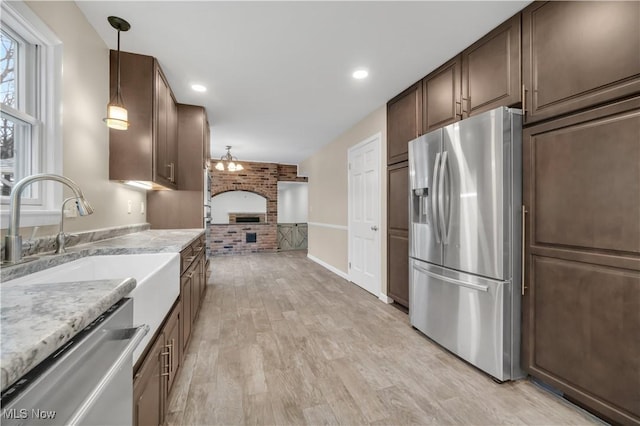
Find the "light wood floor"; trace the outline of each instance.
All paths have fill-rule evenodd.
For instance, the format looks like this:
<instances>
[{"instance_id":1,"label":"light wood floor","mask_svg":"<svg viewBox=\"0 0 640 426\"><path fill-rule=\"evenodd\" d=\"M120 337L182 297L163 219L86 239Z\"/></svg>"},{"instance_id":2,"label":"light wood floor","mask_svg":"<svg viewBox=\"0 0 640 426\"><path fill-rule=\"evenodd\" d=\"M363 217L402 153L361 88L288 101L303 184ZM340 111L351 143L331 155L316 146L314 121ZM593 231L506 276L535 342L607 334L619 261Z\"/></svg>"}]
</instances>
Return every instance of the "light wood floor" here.
<instances>
[{"instance_id":1,"label":"light wood floor","mask_svg":"<svg viewBox=\"0 0 640 426\"><path fill-rule=\"evenodd\" d=\"M345 424L349 425L454 424L492 425L499 424L594 424L596 419L524 380L514 383L496 384L490 378L434 344L410 326L407 315L307 259L304 251L212 258L212 275L190 345L170 399L168 423L177 425L208 424L224 425Z\"/></svg>"}]
</instances>

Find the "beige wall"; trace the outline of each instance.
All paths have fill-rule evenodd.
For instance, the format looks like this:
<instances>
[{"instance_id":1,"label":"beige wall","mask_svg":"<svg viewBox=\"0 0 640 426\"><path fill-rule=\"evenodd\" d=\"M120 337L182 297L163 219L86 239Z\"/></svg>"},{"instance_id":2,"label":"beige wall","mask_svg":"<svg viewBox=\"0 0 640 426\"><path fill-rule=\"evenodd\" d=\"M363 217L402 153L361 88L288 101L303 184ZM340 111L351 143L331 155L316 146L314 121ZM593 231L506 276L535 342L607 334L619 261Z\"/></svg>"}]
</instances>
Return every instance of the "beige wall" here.
<instances>
[{"instance_id":1,"label":"beige wall","mask_svg":"<svg viewBox=\"0 0 640 426\"><path fill-rule=\"evenodd\" d=\"M348 241L347 237L348 207L347 165L348 149L353 146L378 133L382 133L381 148L381 162L380 167L382 211L380 222L381 249L382 249L380 270L381 284L381 293L386 294L386 201L387 197L386 178L386 106L383 105L299 165L299 173L309 178L309 220L308 254L347 274L348 256ZM318 226L311 223L343 226L345 230Z\"/></svg>"},{"instance_id":2,"label":"beige wall","mask_svg":"<svg viewBox=\"0 0 640 426\"><path fill-rule=\"evenodd\" d=\"M65 219L65 231L79 231L146 222L146 193L130 189L119 183L110 182L108 178L109 158L109 132L103 121L109 99L109 59L108 48L73 1L35 2L28 1L28 5L58 37L63 43L63 71L62 94L63 117L62 128L63 150L63 174L78 183L96 211L92 216ZM57 232L57 226L42 227L38 235L44 235ZM127 214L127 201L132 200L132 214ZM140 203L145 201L145 214L140 214ZM26 229L21 232L26 237L32 233ZM65 197L72 194L65 189Z\"/></svg>"}]
</instances>

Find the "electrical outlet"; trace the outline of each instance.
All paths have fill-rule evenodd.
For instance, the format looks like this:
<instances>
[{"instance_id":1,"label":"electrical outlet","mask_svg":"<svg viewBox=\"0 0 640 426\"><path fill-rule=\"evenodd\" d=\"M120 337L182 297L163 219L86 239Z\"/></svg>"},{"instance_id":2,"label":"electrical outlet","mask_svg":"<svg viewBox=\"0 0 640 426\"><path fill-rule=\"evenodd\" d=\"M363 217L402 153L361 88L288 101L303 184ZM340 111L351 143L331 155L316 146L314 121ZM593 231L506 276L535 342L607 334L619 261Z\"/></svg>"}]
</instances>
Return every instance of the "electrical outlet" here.
<instances>
[{"instance_id":1,"label":"electrical outlet","mask_svg":"<svg viewBox=\"0 0 640 426\"><path fill-rule=\"evenodd\" d=\"M140 206L140 214L144 214L145 212L145 205L144 201L141 201Z\"/></svg>"},{"instance_id":2,"label":"electrical outlet","mask_svg":"<svg viewBox=\"0 0 640 426\"><path fill-rule=\"evenodd\" d=\"M130 200L128 200L127 207L127 213L130 214L132 213L132 201Z\"/></svg>"}]
</instances>

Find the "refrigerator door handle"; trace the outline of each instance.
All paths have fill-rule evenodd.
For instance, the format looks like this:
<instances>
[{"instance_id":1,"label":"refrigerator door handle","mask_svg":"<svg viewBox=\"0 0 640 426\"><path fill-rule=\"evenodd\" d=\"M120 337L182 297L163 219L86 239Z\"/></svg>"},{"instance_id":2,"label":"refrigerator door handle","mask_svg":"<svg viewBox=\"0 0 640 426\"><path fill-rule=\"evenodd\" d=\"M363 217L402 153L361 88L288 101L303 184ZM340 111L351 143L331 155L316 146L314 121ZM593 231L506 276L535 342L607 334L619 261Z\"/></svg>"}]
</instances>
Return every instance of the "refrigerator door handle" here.
<instances>
[{"instance_id":1,"label":"refrigerator door handle","mask_svg":"<svg viewBox=\"0 0 640 426\"><path fill-rule=\"evenodd\" d=\"M476 284L440 275L427 270L419 266L415 265L413 267L419 271L427 275L442 281L480 291L488 292L489 287L484 285Z\"/></svg>"},{"instance_id":2,"label":"refrigerator door handle","mask_svg":"<svg viewBox=\"0 0 640 426\"><path fill-rule=\"evenodd\" d=\"M437 152L433 167L433 172L431 198L431 206L434 230L436 238L436 242L439 243L441 242L441 232L438 225L437 202L437 187L439 166L441 154L440 152Z\"/></svg>"},{"instance_id":3,"label":"refrigerator door handle","mask_svg":"<svg viewBox=\"0 0 640 426\"><path fill-rule=\"evenodd\" d=\"M443 244L448 244L448 234L446 226L445 218L444 203L444 178L445 168L447 164L448 160L448 152L444 151L442 155L442 161L440 167L439 179L438 186L438 199L439 211L440 231Z\"/></svg>"}]
</instances>

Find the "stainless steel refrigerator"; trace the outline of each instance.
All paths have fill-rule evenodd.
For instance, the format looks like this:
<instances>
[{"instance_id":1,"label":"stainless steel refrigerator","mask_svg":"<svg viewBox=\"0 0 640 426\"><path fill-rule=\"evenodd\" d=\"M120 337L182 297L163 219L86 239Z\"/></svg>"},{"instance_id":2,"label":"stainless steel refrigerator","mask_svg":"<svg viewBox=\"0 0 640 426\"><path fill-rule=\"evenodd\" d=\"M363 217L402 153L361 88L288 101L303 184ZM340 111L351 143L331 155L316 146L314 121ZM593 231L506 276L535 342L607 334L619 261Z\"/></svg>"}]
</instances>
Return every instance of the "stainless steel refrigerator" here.
<instances>
[{"instance_id":1,"label":"stainless steel refrigerator","mask_svg":"<svg viewBox=\"0 0 640 426\"><path fill-rule=\"evenodd\" d=\"M410 321L413 326L442 346L500 381L511 380L525 376L520 368L521 220L521 181L522 111L502 107L458 122L424 135L409 143L410 202Z\"/></svg>"}]
</instances>

